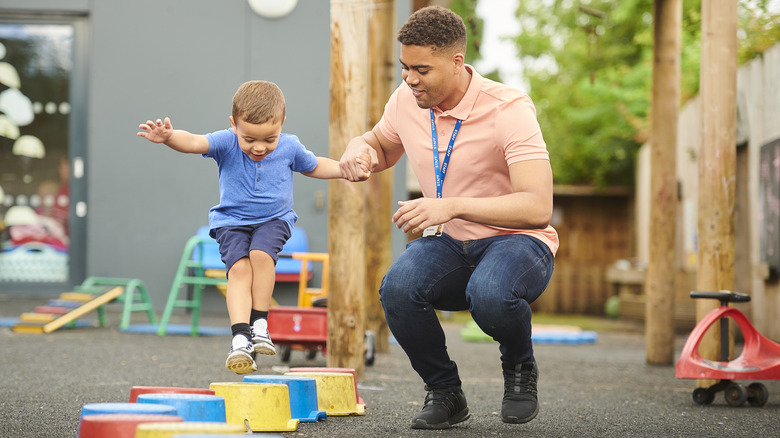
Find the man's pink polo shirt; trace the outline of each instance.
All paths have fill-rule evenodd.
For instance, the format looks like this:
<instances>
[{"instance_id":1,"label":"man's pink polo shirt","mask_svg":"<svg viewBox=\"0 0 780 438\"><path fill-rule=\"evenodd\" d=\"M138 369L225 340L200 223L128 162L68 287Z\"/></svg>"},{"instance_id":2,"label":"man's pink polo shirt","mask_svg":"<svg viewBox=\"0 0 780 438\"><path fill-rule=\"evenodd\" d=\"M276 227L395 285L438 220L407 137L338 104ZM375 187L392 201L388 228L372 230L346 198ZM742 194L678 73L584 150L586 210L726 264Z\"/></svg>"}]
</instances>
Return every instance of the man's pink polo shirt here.
<instances>
[{"instance_id":1,"label":"man's pink polo shirt","mask_svg":"<svg viewBox=\"0 0 780 438\"><path fill-rule=\"evenodd\" d=\"M526 160L550 160L536 117L535 108L529 96L518 90L482 77L469 65L465 66L472 74L470 85L464 97L455 108L443 112L437 107L433 108L438 138L439 160L443 159L457 119L463 120L454 144L442 189L443 197L493 197L512 193L508 166L513 163ZM429 110L418 107L409 87L403 82L394 92L385 107L384 114L378 125L383 135L392 142L402 144L425 197L436 197L436 191ZM551 225L541 229L510 229L480 224L459 219L453 219L444 225L444 231L456 240L472 240L506 234L526 234L537 238L549 246L553 254L558 250L558 234Z\"/></svg>"}]
</instances>

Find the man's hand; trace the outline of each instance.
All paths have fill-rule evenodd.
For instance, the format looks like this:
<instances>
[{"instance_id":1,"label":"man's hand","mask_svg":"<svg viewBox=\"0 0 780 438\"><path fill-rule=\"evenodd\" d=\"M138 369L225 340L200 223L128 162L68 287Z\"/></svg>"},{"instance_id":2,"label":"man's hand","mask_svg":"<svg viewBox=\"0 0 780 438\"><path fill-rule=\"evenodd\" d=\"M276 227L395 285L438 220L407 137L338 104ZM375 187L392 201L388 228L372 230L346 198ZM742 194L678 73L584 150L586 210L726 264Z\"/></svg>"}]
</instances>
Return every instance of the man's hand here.
<instances>
[{"instance_id":1,"label":"man's hand","mask_svg":"<svg viewBox=\"0 0 780 438\"><path fill-rule=\"evenodd\" d=\"M173 133L173 128L170 120L167 116L164 120L158 119L154 122L149 120L144 124L139 124L139 130L141 130L137 135L155 143L164 143L170 139Z\"/></svg>"},{"instance_id":2,"label":"man's hand","mask_svg":"<svg viewBox=\"0 0 780 438\"><path fill-rule=\"evenodd\" d=\"M343 177L350 181L362 181L366 180L377 165L378 162L376 150L367 143L362 136L353 138L349 143L339 162L340 169Z\"/></svg>"},{"instance_id":3,"label":"man's hand","mask_svg":"<svg viewBox=\"0 0 780 438\"><path fill-rule=\"evenodd\" d=\"M393 222L398 228L402 228L404 232L421 233L426 227L444 224L454 218L453 209L454 198L420 198L412 200L398 202L399 207L392 217Z\"/></svg>"}]
</instances>

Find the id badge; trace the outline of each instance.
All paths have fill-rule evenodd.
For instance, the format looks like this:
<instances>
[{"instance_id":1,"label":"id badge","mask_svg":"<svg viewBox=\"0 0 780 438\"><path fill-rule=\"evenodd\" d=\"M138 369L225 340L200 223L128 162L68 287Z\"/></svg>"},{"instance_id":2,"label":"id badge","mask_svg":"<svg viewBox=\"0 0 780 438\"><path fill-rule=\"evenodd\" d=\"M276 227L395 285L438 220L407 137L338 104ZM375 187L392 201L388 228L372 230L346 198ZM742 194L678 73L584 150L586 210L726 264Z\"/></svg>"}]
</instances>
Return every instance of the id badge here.
<instances>
[{"instance_id":1,"label":"id badge","mask_svg":"<svg viewBox=\"0 0 780 438\"><path fill-rule=\"evenodd\" d=\"M427 227L422 233L422 237L428 237L432 236L439 237L442 235L442 225L440 224L441 225L436 225Z\"/></svg>"}]
</instances>

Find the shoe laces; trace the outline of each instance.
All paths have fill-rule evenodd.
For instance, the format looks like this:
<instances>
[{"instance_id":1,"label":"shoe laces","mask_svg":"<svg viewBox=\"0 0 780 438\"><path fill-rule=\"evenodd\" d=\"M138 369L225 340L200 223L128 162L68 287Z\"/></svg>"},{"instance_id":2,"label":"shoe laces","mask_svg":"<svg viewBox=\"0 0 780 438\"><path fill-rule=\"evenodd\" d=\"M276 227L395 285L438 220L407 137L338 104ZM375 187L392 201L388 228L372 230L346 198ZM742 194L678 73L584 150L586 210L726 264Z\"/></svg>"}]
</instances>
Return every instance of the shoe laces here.
<instances>
[{"instance_id":1,"label":"shoe laces","mask_svg":"<svg viewBox=\"0 0 780 438\"><path fill-rule=\"evenodd\" d=\"M523 393L537 395L537 375L533 362L524 362L526 363L516 365L516 367L512 370L504 370L505 383L504 388L506 392L513 393Z\"/></svg>"},{"instance_id":2,"label":"shoe laces","mask_svg":"<svg viewBox=\"0 0 780 438\"><path fill-rule=\"evenodd\" d=\"M452 413L456 412L456 408L457 394L450 392L442 390L429 390L425 397L424 408L437 404L444 406L448 411Z\"/></svg>"}]
</instances>

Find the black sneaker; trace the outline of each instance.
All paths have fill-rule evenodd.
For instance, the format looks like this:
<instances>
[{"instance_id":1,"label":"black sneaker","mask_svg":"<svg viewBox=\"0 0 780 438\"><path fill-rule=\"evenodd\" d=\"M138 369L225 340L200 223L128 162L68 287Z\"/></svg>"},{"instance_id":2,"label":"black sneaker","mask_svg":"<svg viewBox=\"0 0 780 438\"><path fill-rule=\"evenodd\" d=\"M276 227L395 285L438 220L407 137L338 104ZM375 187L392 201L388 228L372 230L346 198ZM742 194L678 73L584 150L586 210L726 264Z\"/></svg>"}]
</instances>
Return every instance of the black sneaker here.
<instances>
[{"instance_id":1,"label":"black sneaker","mask_svg":"<svg viewBox=\"0 0 780 438\"><path fill-rule=\"evenodd\" d=\"M535 418L538 413L537 384L538 376L538 368L533 358L525 362L517 364L505 363L502 364L505 389L502 404L502 409L501 413L502 421L506 423L525 423Z\"/></svg>"},{"instance_id":2,"label":"black sneaker","mask_svg":"<svg viewBox=\"0 0 780 438\"><path fill-rule=\"evenodd\" d=\"M454 392L436 389L431 390L426 384L425 389L428 391L423 409L418 414L413 417L411 427L414 429L446 429L453 425L466 420L470 417L464 393L460 390Z\"/></svg>"}]
</instances>

